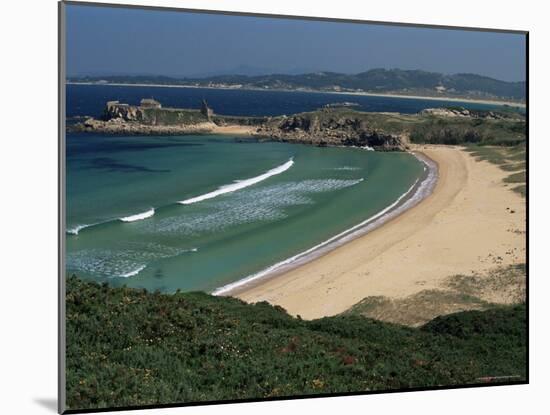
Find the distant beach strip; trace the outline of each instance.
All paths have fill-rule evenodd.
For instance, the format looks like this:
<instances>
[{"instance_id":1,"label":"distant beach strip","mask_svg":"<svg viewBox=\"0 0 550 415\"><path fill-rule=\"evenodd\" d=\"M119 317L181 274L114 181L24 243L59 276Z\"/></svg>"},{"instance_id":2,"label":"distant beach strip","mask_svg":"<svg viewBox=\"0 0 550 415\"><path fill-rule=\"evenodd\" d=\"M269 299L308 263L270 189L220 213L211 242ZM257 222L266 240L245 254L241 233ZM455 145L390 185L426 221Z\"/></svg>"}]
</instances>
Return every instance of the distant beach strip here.
<instances>
[{"instance_id":1,"label":"distant beach strip","mask_svg":"<svg viewBox=\"0 0 550 415\"><path fill-rule=\"evenodd\" d=\"M408 95L402 94L383 93L348 91L309 90L305 89L297 90L280 88L282 89L269 89L269 92L279 92L320 93L336 95L361 96L380 97L418 100L445 101L463 103L470 103L485 104L499 106L513 106L523 108L527 107L524 102L520 102L508 100L476 99L463 97L435 96ZM167 88L202 89L223 90L236 91L234 90L249 91L265 91L265 89L257 88L238 88L215 86L216 87L172 84L136 83L120 83L114 82L104 83L80 81L68 81L67 85L107 86L124 87L144 87Z\"/></svg>"}]
</instances>

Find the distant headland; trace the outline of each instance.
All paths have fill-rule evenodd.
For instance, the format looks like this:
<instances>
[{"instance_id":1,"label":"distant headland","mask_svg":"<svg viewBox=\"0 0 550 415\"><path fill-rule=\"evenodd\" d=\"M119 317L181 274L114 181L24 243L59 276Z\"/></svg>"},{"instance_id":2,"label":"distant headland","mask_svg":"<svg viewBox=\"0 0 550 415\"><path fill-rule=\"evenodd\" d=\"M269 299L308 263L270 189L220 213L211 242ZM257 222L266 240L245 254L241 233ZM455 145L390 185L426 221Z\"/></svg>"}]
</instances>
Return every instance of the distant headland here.
<instances>
[{"instance_id":1,"label":"distant headland","mask_svg":"<svg viewBox=\"0 0 550 415\"><path fill-rule=\"evenodd\" d=\"M66 80L70 83L83 84L143 86L188 87L258 90L316 92L417 98L466 101L525 106L526 94L526 82L508 82L474 74L456 74L450 75L419 70L383 69L373 69L359 74L347 74L331 72L319 72L296 75L276 74L252 76L234 74L197 78L179 78L163 76L87 76L71 77Z\"/></svg>"}]
</instances>

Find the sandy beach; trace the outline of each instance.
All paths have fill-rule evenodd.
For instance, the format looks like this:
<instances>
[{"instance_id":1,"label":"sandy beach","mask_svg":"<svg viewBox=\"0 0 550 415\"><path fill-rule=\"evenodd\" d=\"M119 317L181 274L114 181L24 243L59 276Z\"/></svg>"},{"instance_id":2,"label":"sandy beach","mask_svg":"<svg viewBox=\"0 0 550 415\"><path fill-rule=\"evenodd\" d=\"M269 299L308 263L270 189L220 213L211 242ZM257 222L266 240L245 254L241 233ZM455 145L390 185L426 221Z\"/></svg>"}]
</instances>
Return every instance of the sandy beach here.
<instances>
[{"instance_id":1,"label":"sandy beach","mask_svg":"<svg viewBox=\"0 0 550 415\"><path fill-rule=\"evenodd\" d=\"M238 125L229 125L219 126L213 123L208 123L211 124L211 132L214 134L219 134L240 135L251 136L256 135L257 127L252 126Z\"/></svg>"},{"instance_id":2,"label":"sandy beach","mask_svg":"<svg viewBox=\"0 0 550 415\"><path fill-rule=\"evenodd\" d=\"M484 273L496 267L525 262L526 201L508 188L501 180L508 174L487 161L477 161L465 151L457 147L443 146L421 146L416 148L439 165L439 179L433 193L416 206L379 228L287 273L258 282L255 286L246 286L230 294L249 302L266 301L284 307L289 313L310 319L333 315L343 312L367 296L383 296L394 299L406 297L427 289L438 288L447 277L458 274Z\"/></svg>"}]
</instances>

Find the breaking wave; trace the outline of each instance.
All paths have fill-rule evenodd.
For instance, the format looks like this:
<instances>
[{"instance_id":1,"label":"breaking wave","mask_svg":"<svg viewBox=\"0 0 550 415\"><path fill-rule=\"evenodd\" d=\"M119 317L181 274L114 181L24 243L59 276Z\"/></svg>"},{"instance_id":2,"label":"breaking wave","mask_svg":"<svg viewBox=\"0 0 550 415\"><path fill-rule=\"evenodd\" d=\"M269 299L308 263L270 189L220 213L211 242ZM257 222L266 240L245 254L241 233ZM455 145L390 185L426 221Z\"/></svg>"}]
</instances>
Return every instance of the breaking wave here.
<instances>
[{"instance_id":1,"label":"breaking wave","mask_svg":"<svg viewBox=\"0 0 550 415\"><path fill-rule=\"evenodd\" d=\"M153 208L148 211L129 216L116 219L110 219L105 221L89 224L79 224L67 229L66 233L70 235L79 235L79 232L85 229L99 225L101 225L112 222L116 221L127 222L133 222L145 219L151 217L155 214L155 209Z\"/></svg>"},{"instance_id":2,"label":"breaking wave","mask_svg":"<svg viewBox=\"0 0 550 415\"><path fill-rule=\"evenodd\" d=\"M221 186L217 190L201 195L178 202L179 203L185 205L196 203L205 200L214 198L220 195L236 191L254 185L271 177L282 173L289 169L295 163L291 157L287 162L268 171L258 176L243 180L236 181L231 184Z\"/></svg>"},{"instance_id":3,"label":"breaking wave","mask_svg":"<svg viewBox=\"0 0 550 415\"><path fill-rule=\"evenodd\" d=\"M120 221L125 222L132 222L145 219L151 217L155 214L155 209L153 208L149 210L148 211L129 216L125 217L119 218Z\"/></svg>"},{"instance_id":4,"label":"breaking wave","mask_svg":"<svg viewBox=\"0 0 550 415\"><path fill-rule=\"evenodd\" d=\"M94 225L90 224L80 224L82 225L77 225L73 227L66 230L66 233L73 235L78 235L80 231L81 230Z\"/></svg>"}]
</instances>

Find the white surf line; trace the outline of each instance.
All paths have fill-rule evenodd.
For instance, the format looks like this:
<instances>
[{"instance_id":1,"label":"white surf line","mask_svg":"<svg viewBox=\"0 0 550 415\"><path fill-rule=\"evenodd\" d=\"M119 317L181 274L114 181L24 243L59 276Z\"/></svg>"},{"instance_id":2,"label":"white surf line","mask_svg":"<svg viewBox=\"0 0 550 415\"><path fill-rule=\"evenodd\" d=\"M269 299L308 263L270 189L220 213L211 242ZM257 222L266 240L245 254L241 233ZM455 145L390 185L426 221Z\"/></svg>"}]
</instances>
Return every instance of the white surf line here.
<instances>
[{"instance_id":1,"label":"white surf line","mask_svg":"<svg viewBox=\"0 0 550 415\"><path fill-rule=\"evenodd\" d=\"M237 181L231 184L221 186L217 190L198 196L178 202L179 204L187 205L195 203L216 197L220 195L232 192L251 186L267 179L270 177L280 174L289 169L294 164L293 157L287 161L287 162L264 173L258 176L248 179Z\"/></svg>"},{"instance_id":2,"label":"white surf line","mask_svg":"<svg viewBox=\"0 0 550 415\"><path fill-rule=\"evenodd\" d=\"M72 235L79 235L80 231L89 228L108 223L114 220L115 219L108 219L110 220L106 220L99 222L87 224L80 224L68 229L66 229L66 233Z\"/></svg>"},{"instance_id":3,"label":"white surf line","mask_svg":"<svg viewBox=\"0 0 550 415\"><path fill-rule=\"evenodd\" d=\"M140 266L134 270L131 271L124 274L119 275L118 277L121 278L126 278L134 276L138 274L144 269L146 268L146 265L141 265L143 266Z\"/></svg>"},{"instance_id":4,"label":"white surf line","mask_svg":"<svg viewBox=\"0 0 550 415\"><path fill-rule=\"evenodd\" d=\"M120 221L125 222L132 222L142 220L150 217L154 215L155 214L155 210L156 209L152 208L151 209L145 212L140 213L133 215L125 217L119 218Z\"/></svg>"},{"instance_id":5,"label":"white surf line","mask_svg":"<svg viewBox=\"0 0 550 415\"><path fill-rule=\"evenodd\" d=\"M417 186L419 179L416 180L413 185L394 202L376 214L356 225L303 252L279 262L259 272L232 283L223 286L215 290L210 294L218 296L226 294L237 288L277 272L279 273L307 262L347 242L365 234L382 225L389 220L414 206L430 194L433 190L437 181L437 165L432 161L414 153L410 153L421 162L426 165L429 170L427 177ZM413 195L402 204L398 206L415 187L417 187ZM319 255L314 256L308 256L314 253Z\"/></svg>"},{"instance_id":6,"label":"white surf line","mask_svg":"<svg viewBox=\"0 0 550 415\"><path fill-rule=\"evenodd\" d=\"M81 230L94 225L90 224L83 224L81 225L77 225L73 227L66 230L66 233L73 235L78 235L80 231Z\"/></svg>"},{"instance_id":7,"label":"white surf line","mask_svg":"<svg viewBox=\"0 0 550 415\"><path fill-rule=\"evenodd\" d=\"M153 216L155 212L154 207L148 211L125 217L107 220L100 222L89 224L80 224L66 230L66 233L72 235L79 235L79 232L84 229L116 221L128 222L132 222L147 218Z\"/></svg>"}]
</instances>

